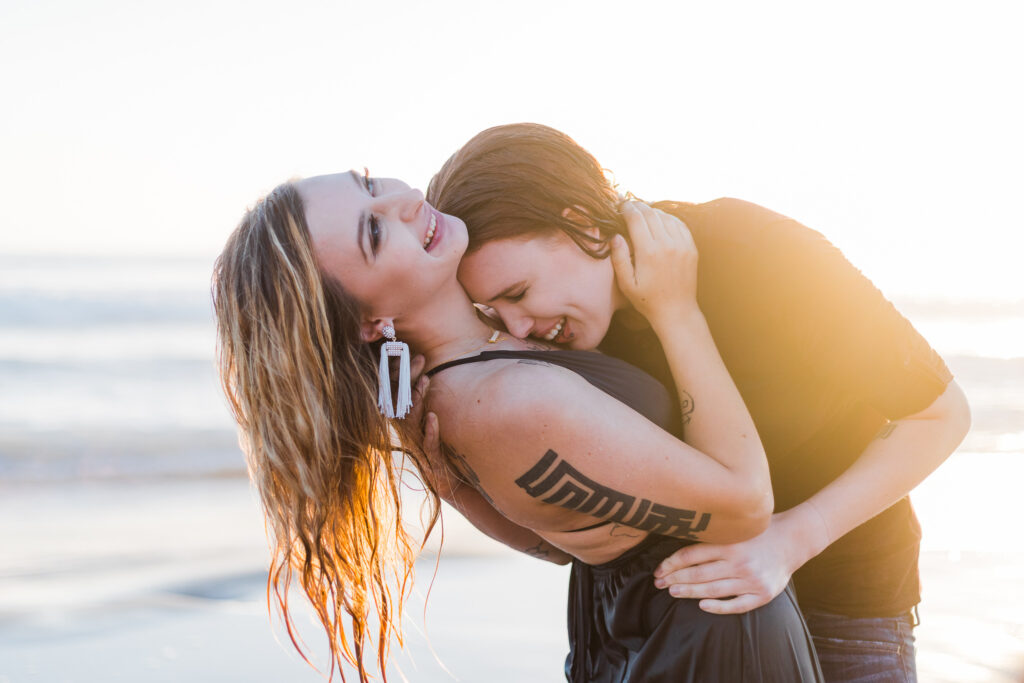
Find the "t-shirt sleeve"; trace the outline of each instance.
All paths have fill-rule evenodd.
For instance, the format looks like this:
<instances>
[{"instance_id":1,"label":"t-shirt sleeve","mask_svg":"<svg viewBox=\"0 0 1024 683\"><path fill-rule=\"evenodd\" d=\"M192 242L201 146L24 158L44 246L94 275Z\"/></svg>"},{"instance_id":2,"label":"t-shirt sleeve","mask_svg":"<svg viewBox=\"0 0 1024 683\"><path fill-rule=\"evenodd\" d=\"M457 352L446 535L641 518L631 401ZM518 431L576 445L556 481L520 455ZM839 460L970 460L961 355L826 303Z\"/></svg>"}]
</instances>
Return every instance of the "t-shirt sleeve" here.
<instances>
[{"instance_id":1,"label":"t-shirt sleeve","mask_svg":"<svg viewBox=\"0 0 1024 683\"><path fill-rule=\"evenodd\" d=\"M870 404L889 419L897 419L923 410L942 394L953 377L940 356L882 294L835 246L819 233L791 219L745 202L736 202L744 205L740 213L746 221L753 220L760 223L751 244L756 250L751 285L759 289L761 303L777 311L774 322L790 352L800 354L799 363L819 381L834 382Z\"/></svg>"}]
</instances>

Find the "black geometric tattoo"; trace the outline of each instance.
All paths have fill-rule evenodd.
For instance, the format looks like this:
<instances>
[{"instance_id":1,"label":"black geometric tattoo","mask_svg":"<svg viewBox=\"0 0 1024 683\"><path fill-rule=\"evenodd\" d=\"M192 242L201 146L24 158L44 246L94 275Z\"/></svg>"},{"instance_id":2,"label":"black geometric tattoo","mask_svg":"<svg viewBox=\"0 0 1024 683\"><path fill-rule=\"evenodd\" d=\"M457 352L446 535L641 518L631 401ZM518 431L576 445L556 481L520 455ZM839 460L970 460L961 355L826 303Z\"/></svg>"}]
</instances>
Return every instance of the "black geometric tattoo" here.
<instances>
[{"instance_id":1,"label":"black geometric tattoo","mask_svg":"<svg viewBox=\"0 0 1024 683\"><path fill-rule=\"evenodd\" d=\"M707 529L711 515L704 512L694 525L697 512L654 503L649 500L636 498L603 485L584 475L553 451L549 449L541 460L527 472L515 481L530 497L539 498L544 502L612 521L636 529L691 540L698 540L696 534Z\"/></svg>"},{"instance_id":2,"label":"black geometric tattoo","mask_svg":"<svg viewBox=\"0 0 1024 683\"><path fill-rule=\"evenodd\" d=\"M877 439L885 439L889 437L895 430L898 426L896 422L890 422L885 425L881 429L876 436Z\"/></svg>"},{"instance_id":3,"label":"black geometric tattoo","mask_svg":"<svg viewBox=\"0 0 1024 683\"><path fill-rule=\"evenodd\" d=\"M478 475L472 468L465 457L446 444L442 443L441 448L443 453L456 470L463 478L464 482L472 487L479 492L484 499L493 507L498 509L495 503L483 488Z\"/></svg>"},{"instance_id":4,"label":"black geometric tattoo","mask_svg":"<svg viewBox=\"0 0 1024 683\"><path fill-rule=\"evenodd\" d=\"M689 424L691 420L691 416L694 411L695 406L694 401L691 395L684 391L680 391L679 394L680 405L682 417L682 425L685 426Z\"/></svg>"}]
</instances>

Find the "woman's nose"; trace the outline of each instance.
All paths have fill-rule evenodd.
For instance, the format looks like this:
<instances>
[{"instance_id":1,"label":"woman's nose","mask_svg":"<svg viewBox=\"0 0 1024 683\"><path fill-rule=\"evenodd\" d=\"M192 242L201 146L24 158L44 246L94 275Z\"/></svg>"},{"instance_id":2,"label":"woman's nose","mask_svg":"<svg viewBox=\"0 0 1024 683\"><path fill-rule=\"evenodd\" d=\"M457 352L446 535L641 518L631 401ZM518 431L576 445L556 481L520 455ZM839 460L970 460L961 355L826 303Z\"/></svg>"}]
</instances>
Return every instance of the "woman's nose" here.
<instances>
[{"instance_id":1,"label":"woman's nose","mask_svg":"<svg viewBox=\"0 0 1024 683\"><path fill-rule=\"evenodd\" d=\"M532 318L514 310L506 310L498 311L509 333L515 337L522 339L527 338L533 329L534 322Z\"/></svg>"},{"instance_id":2,"label":"woman's nose","mask_svg":"<svg viewBox=\"0 0 1024 683\"><path fill-rule=\"evenodd\" d=\"M379 201L386 205L384 211L393 214L401 222L412 222L419 216L425 202L423 193L417 189L407 188L379 197Z\"/></svg>"}]
</instances>

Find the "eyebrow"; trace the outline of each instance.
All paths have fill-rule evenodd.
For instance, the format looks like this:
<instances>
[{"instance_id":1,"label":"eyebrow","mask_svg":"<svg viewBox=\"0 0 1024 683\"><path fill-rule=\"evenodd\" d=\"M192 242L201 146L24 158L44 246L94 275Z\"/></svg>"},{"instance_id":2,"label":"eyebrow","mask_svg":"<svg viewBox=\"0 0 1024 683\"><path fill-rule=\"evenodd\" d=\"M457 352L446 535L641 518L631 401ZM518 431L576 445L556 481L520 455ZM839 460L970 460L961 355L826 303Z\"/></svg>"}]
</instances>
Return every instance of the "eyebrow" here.
<instances>
[{"instance_id":1,"label":"eyebrow","mask_svg":"<svg viewBox=\"0 0 1024 683\"><path fill-rule=\"evenodd\" d=\"M364 236L366 231L367 219L367 213L364 211L360 213L358 220L357 239L357 245L363 255L365 263L369 263L369 257L365 249L364 242ZM358 187L365 189L361 178L354 170L350 170L349 174Z\"/></svg>"},{"instance_id":2,"label":"eyebrow","mask_svg":"<svg viewBox=\"0 0 1024 683\"><path fill-rule=\"evenodd\" d=\"M525 284L525 281L519 281L512 284L507 287L486 301L485 303L492 303L501 298L507 296L511 292Z\"/></svg>"}]
</instances>

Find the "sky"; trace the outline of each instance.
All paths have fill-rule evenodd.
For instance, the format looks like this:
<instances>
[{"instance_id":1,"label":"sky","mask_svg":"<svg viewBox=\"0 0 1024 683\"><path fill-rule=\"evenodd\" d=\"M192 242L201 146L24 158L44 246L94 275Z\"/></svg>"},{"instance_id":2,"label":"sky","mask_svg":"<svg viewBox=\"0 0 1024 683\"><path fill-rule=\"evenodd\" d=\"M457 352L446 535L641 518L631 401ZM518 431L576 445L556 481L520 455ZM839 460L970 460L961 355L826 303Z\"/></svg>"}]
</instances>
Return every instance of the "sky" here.
<instances>
[{"instance_id":1,"label":"sky","mask_svg":"<svg viewBox=\"0 0 1024 683\"><path fill-rule=\"evenodd\" d=\"M623 188L645 198L701 201L727 195L758 202L822 232L887 293L924 298L1024 300L1024 278L1018 265L1024 246L1024 222L1018 205L1024 183L1024 41L1019 40L1022 12L1016 2L771 2L434 1L156 2L117 0L0 1L0 202L0 253L190 254L212 259L246 208L283 179L367 166L374 175L398 177L421 189L444 160L477 131L502 123L534 120L564 130L594 154Z\"/></svg>"}]
</instances>

